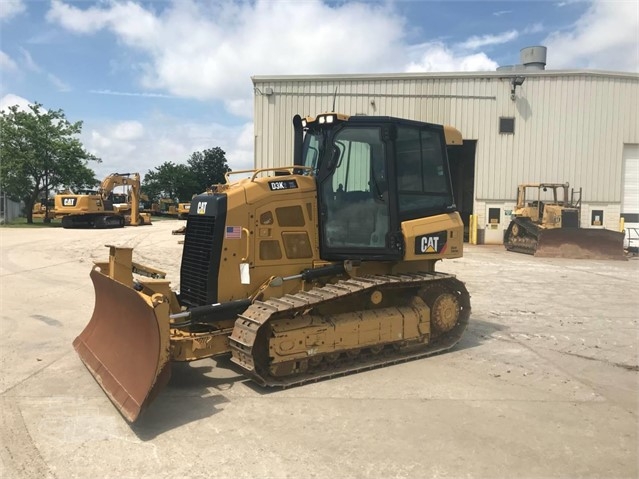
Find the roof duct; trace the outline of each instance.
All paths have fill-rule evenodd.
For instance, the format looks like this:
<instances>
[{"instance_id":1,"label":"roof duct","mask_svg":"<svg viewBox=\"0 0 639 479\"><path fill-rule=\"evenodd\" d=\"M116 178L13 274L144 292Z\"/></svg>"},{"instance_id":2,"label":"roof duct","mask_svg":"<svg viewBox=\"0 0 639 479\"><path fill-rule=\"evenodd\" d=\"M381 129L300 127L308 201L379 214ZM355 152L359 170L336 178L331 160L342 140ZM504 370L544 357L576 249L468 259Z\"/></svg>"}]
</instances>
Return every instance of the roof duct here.
<instances>
[{"instance_id":1,"label":"roof duct","mask_svg":"<svg viewBox=\"0 0 639 479\"><path fill-rule=\"evenodd\" d=\"M520 50L520 64L512 65L499 66L496 71L508 71L519 72L527 70L545 70L546 62L547 48L544 46L533 46L529 47L526 47Z\"/></svg>"},{"instance_id":2,"label":"roof duct","mask_svg":"<svg viewBox=\"0 0 639 479\"><path fill-rule=\"evenodd\" d=\"M547 52L547 48L543 46L533 46L529 47L526 47L520 50L520 59L521 63L526 70L545 70Z\"/></svg>"}]
</instances>

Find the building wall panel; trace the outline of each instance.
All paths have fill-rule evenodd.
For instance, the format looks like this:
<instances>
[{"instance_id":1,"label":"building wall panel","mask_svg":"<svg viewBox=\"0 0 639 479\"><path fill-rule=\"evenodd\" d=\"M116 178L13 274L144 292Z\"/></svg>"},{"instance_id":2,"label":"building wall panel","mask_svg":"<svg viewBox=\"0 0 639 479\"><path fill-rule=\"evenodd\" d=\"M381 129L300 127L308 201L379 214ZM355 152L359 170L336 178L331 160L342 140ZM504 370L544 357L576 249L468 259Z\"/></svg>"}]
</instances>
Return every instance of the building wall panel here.
<instances>
[{"instance_id":1,"label":"building wall panel","mask_svg":"<svg viewBox=\"0 0 639 479\"><path fill-rule=\"evenodd\" d=\"M583 189L583 202L596 204L619 203L621 199L623 143L639 143L639 127L636 107L639 103L639 75L589 72L524 72L525 82L517 87L515 102L510 97L512 71L450 75L377 75L294 77L255 77L255 167L279 166L292 163L293 140L291 120L294 114L311 115L332 110L334 98L336 110L348 114L387 115L453 125L461 131L465 139L477 140L475 186L475 201L513 201L517 183L527 182L567 182ZM499 134L499 120L502 116L515 118L515 134ZM268 86L274 91L271 95L264 94Z\"/></svg>"}]
</instances>

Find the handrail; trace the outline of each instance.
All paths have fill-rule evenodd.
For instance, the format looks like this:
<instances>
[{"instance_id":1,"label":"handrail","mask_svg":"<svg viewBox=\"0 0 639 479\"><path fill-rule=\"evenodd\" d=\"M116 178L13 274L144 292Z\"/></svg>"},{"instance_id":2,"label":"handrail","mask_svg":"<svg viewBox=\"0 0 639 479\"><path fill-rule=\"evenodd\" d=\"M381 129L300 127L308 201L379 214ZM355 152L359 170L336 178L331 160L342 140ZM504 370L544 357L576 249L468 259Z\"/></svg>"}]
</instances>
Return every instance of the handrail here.
<instances>
[{"instance_id":1,"label":"handrail","mask_svg":"<svg viewBox=\"0 0 639 479\"><path fill-rule=\"evenodd\" d=\"M246 232L246 256L242 258L241 262L247 262L249 258L250 252L250 233L248 229L244 227L242 227L242 232Z\"/></svg>"},{"instance_id":2,"label":"handrail","mask_svg":"<svg viewBox=\"0 0 639 479\"><path fill-rule=\"evenodd\" d=\"M286 166L274 167L255 169L239 170L231 171L225 173L225 180L227 184L230 184L229 176L234 174L249 173L253 173L250 179L252 183L258 175L263 172L272 171L291 170L290 174L293 175L293 170L302 170L307 171L311 173L314 171L313 167L293 165L294 166Z\"/></svg>"}]
</instances>

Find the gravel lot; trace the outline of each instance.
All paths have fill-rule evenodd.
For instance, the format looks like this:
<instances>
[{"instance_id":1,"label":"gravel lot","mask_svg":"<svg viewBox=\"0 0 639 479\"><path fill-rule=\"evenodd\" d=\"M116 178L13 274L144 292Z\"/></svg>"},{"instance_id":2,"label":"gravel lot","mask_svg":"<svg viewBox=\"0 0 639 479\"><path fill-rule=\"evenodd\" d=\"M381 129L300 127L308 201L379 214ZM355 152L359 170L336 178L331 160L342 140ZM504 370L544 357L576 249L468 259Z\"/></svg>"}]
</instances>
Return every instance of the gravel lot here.
<instances>
[{"instance_id":1,"label":"gravel lot","mask_svg":"<svg viewBox=\"0 0 639 479\"><path fill-rule=\"evenodd\" d=\"M101 231L52 228L0 228L0 410L0 476L8 478L272 478L638 478L638 364L639 258L626 261L595 261L536 258L509 252L498 246L466 246L464 258L440 263L438 270L457 274L471 292L473 309L468 330L457 348L446 354L281 391L263 390L244 379L228 360L204 360L174 368L172 381L136 426L128 426L74 353L71 343L92 315L94 292L88 275L93 261L108 258L107 244L134 246L134 260L166 271L170 280L178 286L182 237L170 233L184 222L164 220L150 226Z\"/></svg>"}]
</instances>

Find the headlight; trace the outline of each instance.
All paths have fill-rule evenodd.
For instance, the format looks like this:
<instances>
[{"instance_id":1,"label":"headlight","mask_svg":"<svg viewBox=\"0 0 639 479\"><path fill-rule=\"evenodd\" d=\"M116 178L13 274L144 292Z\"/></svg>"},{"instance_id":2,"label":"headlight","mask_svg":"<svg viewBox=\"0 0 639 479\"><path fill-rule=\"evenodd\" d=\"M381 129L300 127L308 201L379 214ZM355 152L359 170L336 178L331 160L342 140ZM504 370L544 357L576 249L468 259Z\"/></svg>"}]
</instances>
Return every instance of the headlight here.
<instances>
[{"instance_id":1,"label":"headlight","mask_svg":"<svg viewBox=\"0 0 639 479\"><path fill-rule=\"evenodd\" d=\"M325 123L325 117L321 116L319 118L319 124L321 124Z\"/></svg>"},{"instance_id":2,"label":"headlight","mask_svg":"<svg viewBox=\"0 0 639 479\"><path fill-rule=\"evenodd\" d=\"M334 119L334 116L333 115L329 115L327 116L326 117L326 123L333 123Z\"/></svg>"}]
</instances>

